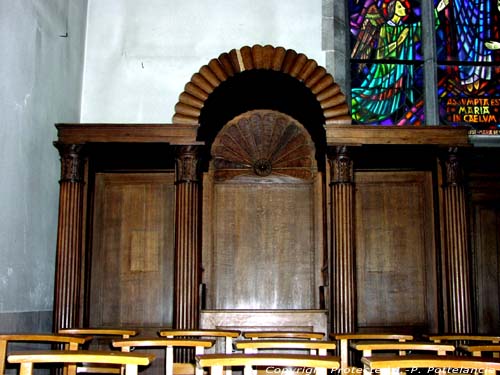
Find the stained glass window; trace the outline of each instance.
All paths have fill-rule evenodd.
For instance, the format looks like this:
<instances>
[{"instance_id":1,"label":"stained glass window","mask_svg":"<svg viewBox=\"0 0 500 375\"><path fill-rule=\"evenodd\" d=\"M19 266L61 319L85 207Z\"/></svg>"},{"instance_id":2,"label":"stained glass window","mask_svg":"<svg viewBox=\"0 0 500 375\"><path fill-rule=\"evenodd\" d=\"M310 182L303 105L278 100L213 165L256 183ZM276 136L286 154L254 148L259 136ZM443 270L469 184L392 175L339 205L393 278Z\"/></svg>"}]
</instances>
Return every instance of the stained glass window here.
<instances>
[{"instance_id":1,"label":"stained glass window","mask_svg":"<svg viewBox=\"0 0 500 375\"><path fill-rule=\"evenodd\" d=\"M364 124L393 125L424 124L424 112L423 87L424 83L422 47L422 34L420 2L408 0L369 0L363 1L349 0L349 8L351 39L351 107L353 123Z\"/></svg>"},{"instance_id":2,"label":"stained glass window","mask_svg":"<svg viewBox=\"0 0 500 375\"><path fill-rule=\"evenodd\" d=\"M500 125L500 1L484 0L435 0L435 7L437 11L437 21L438 25L436 34L439 113L441 121L446 124L455 125L470 125L473 129L472 134L498 133Z\"/></svg>"},{"instance_id":3,"label":"stained glass window","mask_svg":"<svg viewBox=\"0 0 500 375\"><path fill-rule=\"evenodd\" d=\"M348 0L350 28L351 68L351 94L353 123L387 125L419 125L426 124L424 113L426 99L422 89L427 84L436 84L437 104L440 124L471 126L476 134L500 134L500 0L434 0L434 12L426 24L436 26L433 30L423 28L421 2L416 0ZM437 83L425 79L424 61L436 61L435 65L426 64L426 69L434 69L437 73ZM422 44L435 39L435 53L424 58Z\"/></svg>"}]
</instances>

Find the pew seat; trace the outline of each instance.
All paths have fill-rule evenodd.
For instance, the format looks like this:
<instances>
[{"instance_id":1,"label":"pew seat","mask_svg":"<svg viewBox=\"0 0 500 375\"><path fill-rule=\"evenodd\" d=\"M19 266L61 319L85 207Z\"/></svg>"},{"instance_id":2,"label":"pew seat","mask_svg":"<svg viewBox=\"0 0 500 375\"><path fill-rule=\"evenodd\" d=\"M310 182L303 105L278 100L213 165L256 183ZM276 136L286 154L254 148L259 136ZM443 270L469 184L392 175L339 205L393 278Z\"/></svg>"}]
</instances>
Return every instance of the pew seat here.
<instances>
[{"instance_id":1,"label":"pew seat","mask_svg":"<svg viewBox=\"0 0 500 375\"><path fill-rule=\"evenodd\" d=\"M3 375L5 371L5 367L8 344L15 342L35 343L58 344L63 345L65 350L78 350L80 346L90 341L93 337L89 336L82 336L78 337L59 334L27 333L13 333L11 334L0 334L0 375ZM74 374L75 369L73 367L70 371L70 375Z\"/></svg>"},{"instance_id":2,"label":"pew seat","mask_svg":"<svg viewBox=\"0 0 500 375\"><path fill-rule=\"evenodd\" d=\"M427 338L431 341L439 343L440 342L469 342L467 343L474 342L481 342L500 343L500 336L492 335L470 334L462 334L443 334L427 335Z\"/></svg>"},{"instance_id":3,"label":"pew seat","mask_svg":"<svg viewBox=\"0 0 500 375\"><path fill-rule=\"evenodd\" d=\"M316 355L317 352L320 355L327 355L327 350L336 350L336 343L329 341L305 340L243 340L235 342L236 349L242 349L247 354L258 353L259 351L268 349L275 350L308 350L310 355Z\"/></svg>"},{"instance_id":4,"label":"pew seat","mask_svg":"<svg viewBox=\"0 0 500 375\"><path fill-rule=\"evenodd\" d=\"M275 369L280 369L285 368L302 374L307 373L305 369L311 368L315 369L315 374L323 375L327 373L327 370L337 370L340 366L339 358L332 356L317 356L289 354L265 354L259 353L257 354L210 354L201 356L197 356L197 363L200 368L210 368L210 375L222 375L225 367L244 367L244 375L251 375L254 371L254 367L265 367L265 373L276 373Z\"/></svg>"},{"instance_id":5,"label":"pew seat","mask_svg":"<svg viewBox=\"0 0 500 375\"><path fill-rule=\"evenodd\" d=\"M215 338L216 340L220 338L224 340L224 349L223 351L227 354L231 353L233 349L233 339L238 338L241 333L239 330L218 330L203 329L199 330L160 330L159 333L160 336L170 338L186 338L190 337L197 338Z\"/></svg>"},{"instance_id":6,"label":"pew seat","mask_svg":"<svg viewBox=\"0 0 500 375\"><path fill-rule=\"evenodd\" d=\"M154 355L148 354L142 354L119 352L85 351L66 351L50 350L48 351L32 351L14 352L8 356L8 363L20 363L20 370L19 375L32 375L34 364L40 363L51 364L67 364L88 363L117 365L124 366L125 370L125 375L137 375L138 371L138 366L146 366L154 359Z\"/></svg>"},{"instance_id":7,"label":"pew seat","mask_svg":"<svg viewBox=\"0 0 500 375\"><path fill-rule=\"evenodd\" d=\"M242 334L244 338L256 340L261 339L301 339L316 340L320 340L324 338L325 334L321 332L301 331L281 331L249 331Z\"/></svg>"},{"instance_id":8,"label":"pew seat","mask_svg":"<svg viewBox=\"0 0 500 375\"><path fill-rule=\"evenodd\" d=\"M350 347L361 352L363 357L370 357L374 351L378 352L382 351L399 352L399 355L405 355L407 351L418 352L433 352L438 355L445 355L449 352L455 351L455 346L450 344L446 344L426 342L419 342L411 341L407 342L387 341L358 341L356 342L351 342Z\"/></svg>"},{"instance_id":9,"label":"pew seat","mask_svg":"<svg viewBox=\"0 0 500 375\"><path fill-rule=\"evenodd\" d=\"M68 335L80 336L85 335L89 335L92 337L92 341L87 344L87 349L92 350L109 350L111 346L111 341L116 338L128 339L139 334L139 331L135 329L117 328L109 328L89 327L87 328L65 328L58 330L58 333ZM76 373L95 374L122 374L123 372L122 366L109 365L109 364L104 365L95 363L93 364L83 363L76 367Z\"/></svg>"},{"instance_id":10,"label":"pew seat","mask_svg":"<svg viewBox=\"0 0 500 375\"><path fill-rule=\"evenodd\" d=\"M427 369L426 373L455 373L459 370L479 370L484 374L494 375L496 371L500 370L500 359L449 355L442 356L436 355L416 355L401 356L397 355L364 357L361 359L363 366L363 372L367 375L373 372L382 375L388 375L399 369L408 369L407 374L413 373L420 369Z\"/></svg>"},{"instance_id":11,"label":"pew seat","mask_svg":"<svg viewBox=\"0 0 500 375\"><path fill-rule=\"evenodd\" d=\"M59 329L58 332L59 334L72 335L78 335L95 336L100 336L113 337L111 336L120 337L126 339L137 335L140 331L133 329L109 328L69 328L65 329Z\"/></svg>"},{"instance_id":12,"label":"pew seat","mask_svg":"<svg viewBox=\"0 0 500 375\"><path fill-rule=\"evenodd\" d=\"M111 341L116 338L127 339L136 335L140 332L135 329L89 327L87 328L71 328L59 329L57 333L68 335L80 336L85 335L92 337L92 341L86 345L88 350L109 350L111 345ZM123 372L122 366L111 365L107 364L104 365L95 363L93 364L82 363L76 367L77 373L102 374L122 374Z\"/></svg>"},{"instance_id":13,"label":"pew seat","mask_svg":"<svg viewBox=\"0 0 500 375\"><path fill-rule=\"evenodd\" d=\"M119 340L113 341L113 347L121 348L122 351L129 352L133 348L141 347L146 348L164 347L166 352L165 361L165 375L172 375L175 373L186 373L184 372L192 373L196 372L197 375L202 375L202 371L193 368L192 364L175 364L174 361L174 348L195 348L195 354L200 355L204 354L204 350L213 346L216 340L202 339L190 339L168 338L139 338L137 339ZM177 365L178 371L174 371L176 366Z\"/></svg>"},{"instance_id":14,"label":"pew seat","mask_svg":"<svg viewBox=\"0 0 500 375\"><path fill-rule=\"evenodd\" d=\"M473 344L471 345L459 345L459 349L468 353L475 357L479 357L487 355L484 353L491 353L491 356L495 358L500 358L500 344Z\"/></svg>"},{"instance_id":15,"label":"pew seat","mask_svg":"<svg viewBox=\"0 0 500 375\"><path fill-rule=\"evenodd\" d=\"M413 340L413 335L404 334L396 333L331 333L329 337L333 340L338 340L340 343L340 350L341 368L345 369L349 368L349 345L351 341L356 340L393 340L397 341L402 342Z\"/></svg>"}]
</instances>

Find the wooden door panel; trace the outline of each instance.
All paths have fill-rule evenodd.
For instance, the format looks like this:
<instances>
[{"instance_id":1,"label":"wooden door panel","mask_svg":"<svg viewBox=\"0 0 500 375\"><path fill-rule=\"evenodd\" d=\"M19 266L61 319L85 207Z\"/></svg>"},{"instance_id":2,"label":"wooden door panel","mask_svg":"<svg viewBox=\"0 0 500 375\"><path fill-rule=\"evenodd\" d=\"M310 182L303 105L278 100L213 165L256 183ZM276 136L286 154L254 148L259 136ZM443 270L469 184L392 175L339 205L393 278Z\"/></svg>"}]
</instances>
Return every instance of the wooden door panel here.
<instances>
[{"instance_id":1,"label":"wooden door panel","mask_svg":"<svg viewBox=\"0 0 500 375\"><path fill-rule=\"evenodd\" d=\"M214 259L215 271L213 275L214 284L207 287L213 292L212 298L215 302L214 309L304 309L315 308L315 290L318 260L315 248L314 223L313 184L228 184L216 184L214 204Z\"/></svg>"},{"instance_id":2,"label":"wooden door panel","mask_svg":"<svg viewBox=\"0 0 500 375\"><path fill-rule=\"evenodd\" d=\"M172 174L119 174L104 173L96 175L96 185L92 253L90 301L90 326L105 326L165 327L171 325L172 318L174 230L174 217L175 195Z\"/></svg>"},{"instance_id":3,"label":"wooden door panel","mask_svg":"<svg viewBox=\"0 0 500 375\"><path fill-rule=\"evenodd\" d=\"M478 332L491 334L496 333L500 333L500 323L498 318L500 314L500 212L500 208L495 203L478 203L473 205L474 248L475 282L475 290L477 309L477 328Z\"/></svg>"},{"instance_id":4,"label":"wooden door panel","mask_svg":"<svg viewBox=\"0 0 500 375\"><path fill-rule=\"evenodd\" d=\"M415 326L427 329L437 328L437 316L436 263L435 256L432 188L431 174L426 172L358 172L355 177L356 189L355 198L357 299L359 327L368 327Z\"/></svg>"}]
</instances>

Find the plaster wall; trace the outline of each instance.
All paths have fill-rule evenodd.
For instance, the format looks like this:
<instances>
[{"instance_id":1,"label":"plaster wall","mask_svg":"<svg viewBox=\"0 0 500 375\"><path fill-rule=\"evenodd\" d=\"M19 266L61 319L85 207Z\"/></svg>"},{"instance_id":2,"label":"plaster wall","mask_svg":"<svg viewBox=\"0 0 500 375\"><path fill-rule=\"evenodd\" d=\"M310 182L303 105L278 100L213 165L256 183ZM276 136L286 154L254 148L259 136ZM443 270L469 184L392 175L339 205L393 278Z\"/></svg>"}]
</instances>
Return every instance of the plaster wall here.
<instances>
[{"instance_id":1,"label":"plaster wall","mask_svg":"<svg viewBox=\"0 0 500 375\"><path fill-rule=\"evenodd\" d=\"M255 44L279 46L296 50L323 65L325 60L322 48L322 0L289 0L285 2L277 0L226 0L210 1L188 0L89 0L87 44L84 75L81 122L156 123L171 123L178 97L193 74L212 59L232 49Z\"/></svg>"},{"instance_id":2,"label":"plaster wall","mask_svg":"<svg viewBox=\"0 0 500 375\"><path fill-rule=\"evenodd\" d=\"M16 0L12 1L0 1L0 46L2 53L2 63L0 67L0 182L0 330L49 329L53 299L58 200L59 156L52 143L56 138L55 122L79 122L87 0Z\"/></svg>"}]
</instances>

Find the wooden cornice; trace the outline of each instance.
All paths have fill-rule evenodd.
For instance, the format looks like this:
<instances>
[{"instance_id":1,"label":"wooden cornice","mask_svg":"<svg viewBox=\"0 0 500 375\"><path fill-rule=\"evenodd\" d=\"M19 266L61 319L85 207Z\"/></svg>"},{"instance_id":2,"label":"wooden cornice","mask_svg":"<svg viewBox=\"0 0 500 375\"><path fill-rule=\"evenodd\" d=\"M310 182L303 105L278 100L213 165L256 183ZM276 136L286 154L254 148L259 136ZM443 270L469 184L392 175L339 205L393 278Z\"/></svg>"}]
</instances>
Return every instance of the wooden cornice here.
<instances>
[{"instance_id":1,"label":"wooden cornice","mask_svg":"<svg viewBox=\"0 0 500 375\"><path fill-rule=\"evenodd\" d=\"M451 146L470 146L467 127L429 126L413 127L415 126L377 126L355 125L325 125L328 146L349 145L381 145L400 144Z\"/></svg>"},{"instance_id":2,"label":"wooden cornice","mask_svg":"<svg viewBox=\"0 0 500 375\"><path fill-rule=\"evenodd\" d=\"M196 140L198 125L182 124L119 124L109 123L103 124L91 123L59 123L55 125L58 132L58 141L67 144L98 143L106 142L111 143L166 143L174 145L203 145L203 142L197 142Z\"/></svg>"}]
</instances>

